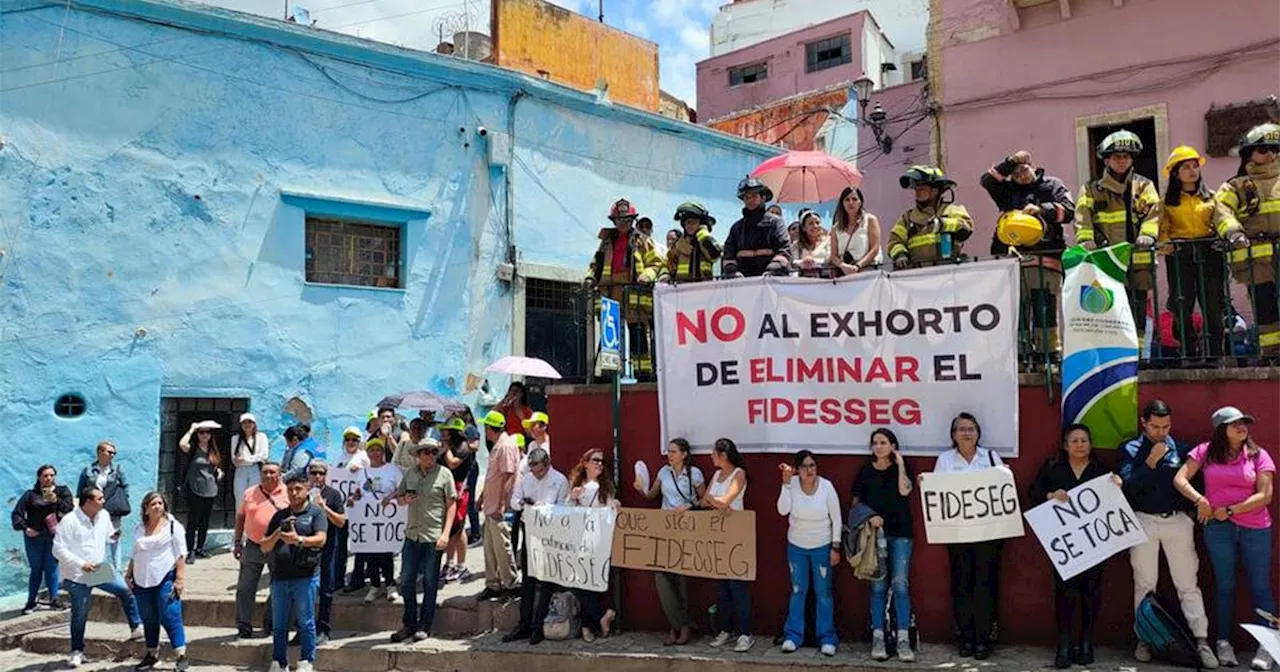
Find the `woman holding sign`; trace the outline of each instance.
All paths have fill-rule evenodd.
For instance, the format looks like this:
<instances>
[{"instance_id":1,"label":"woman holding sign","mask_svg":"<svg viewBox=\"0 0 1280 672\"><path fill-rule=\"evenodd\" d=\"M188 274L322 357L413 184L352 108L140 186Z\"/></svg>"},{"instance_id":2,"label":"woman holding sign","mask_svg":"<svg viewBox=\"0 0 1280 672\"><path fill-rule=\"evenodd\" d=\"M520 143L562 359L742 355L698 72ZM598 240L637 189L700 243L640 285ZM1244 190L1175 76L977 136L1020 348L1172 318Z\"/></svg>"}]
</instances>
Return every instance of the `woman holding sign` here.
<instances>
[{"instance_id":1,"label":"woman holding sign","mask_svg":"<svg viewBox=\"0 0 1280 672\"><path fill-rule=\"evenodd\" d=\"M910 663L916 658L911 648L909 631L911 616L908 576L913 546L913 523L909 500L913 488L911 474L904 462L896 435L891 430L880 428L871 434L872 461L862 467L854 481L852 506L862 501L879 515L870 519L871 526L883 528L887 543L889 570L885 577L872 582L871 590L872 658L878 661L887 660L889 656L886 645L887 634L896 634L896 649L899 660ZM892 590L892 604L897 633L886 633L886 611L890 586Z\"/></svg>"},{"instance_id":2,"label":"woman holding sign","mask_svg":"<svg viewBox=\"0 0 1280 672\"><path fill-rule=\"evenodd\" d=\"M1093 630L1101 608L1103 562L1090 568L1065 581L1054 574L1055 596L1055 611L1059 633L1059 642L1054 662L1055 668L1064 669L1074 664L1089 665L1094 662ZM1028 496L1033 507L1047 501L1069 502L1068 492L1082 484L1111 471L1097 459L1092 449L1090 428L1082 424L1072 424L1063 431L1062 451L1045 462L1029 489ZM1081 628L1077 633L1072 633L1076 612L1080 613ZM1112 474L1117 486L1123 485L1120 477Z\"/></svg>"},{"instance_id":3,"label":"woman holding sign","mask_svg":"<svg viewBox=\"0 0 1280 672\"><path fill-rule=\"evenodd\" d=\"M694 508L705 492L705 479L702 472L690 463L691 446L684 438L675 438L669 443L667 453L668 464L659 471L656 481L646 490L642 479L637 477L634 487L649 500L661 496L663 510L685 511ZM666 646L687 644L691 637L692 622L689 614L688 577L670 572L654 572L661 605L671 627L664 642Z\"/></svg>"},{"instance_id":4,"label":"woman holding sign","mask_svg":"<svg viewBox=\"0 0 1280 672\"><path fill-rule=\"evenodd\" d=\"M1276 614L1276 600L1270 589L1270 573L1273 569L1270 506L1272 499L1276 466L1270 455L1253 441L1248 428L1255 419L1234 407L1223 407L1213 413L1214 434L1210 440L1195 447L1175 477L1175 487L1196 506L1198 520L1204 524L1204 538L1216 583L1215 608L1218 637L1217 655L1222 665L1235 667L1237 659L1229 640L1234 627L1233 611L1237 563L1243 563L1254 608ZM1251 664L1254 670L1269 670L1273 661L1264 649L1260 649ZM1205 493L1198 493L1190 481L1203 468Z\"/></svg>"},{"instance_id":5,"label":"woman holding sign","mask_svg":"<svg viewBox=\"0 0 1280 672\"><path fill-rule=\"evenodd\" d=\"M611 468L607 465L603 451L589 448L570 472L570 488L569 505L591 508L611 508L616 511L620 506L612 476ZM597 636L608 637L616 613L613 609L603 610L601 601L605 593L576 588L573 591L582 607L582 625L581 634L584 642L593 643Z\"/></svg>"},{"instance_id":6,"label":"woman holding sign","mask_svg":"<svg viewBox=\"0 0 1280 672\"><path fill-rule=\"evenodd\" d=\"M711 509L744 510L743 503L747 485L746 464L732 439L720 438L714 443L713 462L717 468L702 500L704 507ZM719 647L736 638L734 652L748 652L754 644L752 634L752 607L749 592L749 581L727 580L720 581L717 611L719 632L709 645Z\"/></svg>"},{"instance_id":7,"label":"woman holding sign","mask_svg":"<svg viewBox=\"0 0 1280 672\"><path fill-rule=\"evenodd\" d=\"M801 450L795 456L794 465L780 464L782 485L777 504L778 514L789 517L787 557L791 575L791 588L788 613L781 650L785 653L796 652L799 643L804 641L806 596L811 582L815 592L815 626L821 654L834 657L838 641L834 623L832 587L833 569L841 563L842 517L838 496L830 481L819 476L816 458L809 450Z\"/></svg>"}]
</instances>

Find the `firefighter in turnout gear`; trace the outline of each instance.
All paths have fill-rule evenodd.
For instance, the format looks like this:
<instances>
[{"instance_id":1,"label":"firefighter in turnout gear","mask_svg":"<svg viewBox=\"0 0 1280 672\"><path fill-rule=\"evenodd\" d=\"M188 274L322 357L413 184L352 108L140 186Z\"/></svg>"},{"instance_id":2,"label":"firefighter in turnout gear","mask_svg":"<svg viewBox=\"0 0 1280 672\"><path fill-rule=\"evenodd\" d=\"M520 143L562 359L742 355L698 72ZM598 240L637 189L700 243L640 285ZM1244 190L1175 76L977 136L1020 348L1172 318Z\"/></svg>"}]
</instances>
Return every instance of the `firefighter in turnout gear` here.
<instances>
[{"instance_id":1,"label":"firefighter in turnout gear","mask_svg":"<svg viewBox=\"0 0 1280 672\"><path fill-rule=\"evenodd\" d=\"M964 242L973 233L973 221L964 206L953 203L955 182L946 177L938 167L917 165L910 167L899 180L901 188L914 190L916 205L901 216L890 230L886 249L896 268L903 268L910 264L932 263L958 257Z\"/></svg>"},{"instance_id":2,"label":"firefighter in turnout gear","mask_svg":"<svg viewBox=\"0 0 1280 672\"><path fill-rule=\"evenodd\" d=\"M716 221L700 202L687 201L678 206L673 219L681 224L682 234L667 252L666 267L668 278L678 282L688 282L712 279L714 263L722 256L722 249L710 232Z\"/></svg>"},{"instance_id":3,"label":"firefighter in turnout gear","mask_svg":"<svg viewBox=\"0 0 1280 672\"><path fill-rule=\"evenodd\" d=\"M737 196L743 203L742 218L732 225L723 247L722 274L727 277L756 277L764 275L786 275L790 270L792 246L786 225L780 217L766 210L766 205L773 197L772 191L756 178L748 177L739 182Z\"/></svg>"},{"instance_id":4,"label":"firefighter in turnout gear","mask_svg":"<svg viewBox=\"0 0 1280 672\"><path fill-rule=\"evenodd\" d=\"M651 286L662 272L662 260L657 253L652 240L633 227L638 216L635 207L623 198L611 207L609 217L614 226L601 228L599 235L601 242L588 269L584 284L599 291L599 295L619 301L623 318L627 325L627 343L633 374L638 380L650 377L653 371L649 334L653 307ZM599 314L600 306L598 300L593 303L593 314Z\"/></svg>"},{"instance_id":5,"label":"firefighter in turnout gear","mask_svg":"<svg viewBox=\"0 0 1280 672\"><path fill-rule=\"evenodd\" d=\"M1240 144L1241 165L1238 173L1219 188L1215 198L1229 210L1248 238L1229 253L1232 277L1249 288L1258 330L1260 355L1271 358L1280 357L1280 300L1276 286L1278 272L1277 241L1280 235L1280 124L1266 123L1255 127L1246 133Z\"/></svg>"},{"instance_id":6,"label":"firefighter in turnout gear","mask_svg":"<svg viewBox=\"0 0 1280 672\"><path fill-rule=\"evenodd\" d=\"M1154 184L1133 169L1134 158L1143 151L1142 142L1136 134L1124 129L1106 136L1097 147L1097 156L1103 159L1105 167L1102 176L1085 184L1076 203L1076 242L1088 250L1126 242L1134 246L1126 283L1139 343L1144 342L1147 325L1147 294L1154 287L1153 256L1152 249L1159 234L1160 198Z\"/></svg>"}]
</instances>

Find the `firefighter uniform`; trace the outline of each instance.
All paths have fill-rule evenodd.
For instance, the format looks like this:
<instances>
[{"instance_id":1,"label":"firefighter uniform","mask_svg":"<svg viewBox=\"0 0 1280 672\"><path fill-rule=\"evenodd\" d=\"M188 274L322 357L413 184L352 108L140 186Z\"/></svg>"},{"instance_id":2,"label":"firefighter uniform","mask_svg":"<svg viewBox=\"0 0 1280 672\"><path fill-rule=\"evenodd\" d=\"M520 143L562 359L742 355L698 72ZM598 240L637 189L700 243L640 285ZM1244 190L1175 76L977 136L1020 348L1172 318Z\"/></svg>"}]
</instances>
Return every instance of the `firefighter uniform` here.
<instances>
[{"instance_id":1,"label":"firefighter uniform","mask_svg":"<svg viewBox=\"0 0 1280 672\"><path fill-rule=\"evenodd\" d=\"M1254 150L1264 148L1280 151L1280 124L1263 124L1250 130L1242 140L1240 150L1242 165L1240 173L1221 186L1216 195L1217 201L1227 208L1233 220L1239 222L1248 238L1248 245L1232 250L1229 257L1233 279L1249 287L1257 324L1259 345L1263 356L1272 357L1280 356L1280 308L1276 285L1278 260L1276 255L1277 239L1280 235L1280 156L1263 166L1253 161Z\"/></svg>"},{"instance_id":2,"label":"firefighter uniform","mask_svg":"<svg viewBox=\"0 0 1280 672\"><path fill-rule=\"evenodd\" d=\"M1076 203L1076 243L1092 242L1098 248L1126 242L1134 245L1142 235L1155 241L1159 233L1160 199L1155 186L1150 180L1138 174L1131 167L1127 174L1118 178L1105 168L1101 177L1085 184ZM1153 254L1150 249L1135 249L1132 253L1127 282L1130 306L1140 343L1145 339L1147 318L1147 294L1154 287ZM1142 143L1134 133L1121 130L1106 137L1098 147L1098 157L1105 157L1119 152L1135 156L1142 152Z\"/></svg>"},{"instance_id":3,"label":"firefighter uniform","mask_svg":"<svg viewBox=\"0 0 1280 672\"><path fill-rule=\"evenodd\" d=\"M690 202L682 203L677 209L673 220L681 224L681 235L667 252L666 263L666 278L679 282L688 282L712 279L714 275L714 265L722 254L722 248L712 235L711 230L716 221L700 203ZM688 218L700 219L700 223L694 234L690 235L684 230L683 221Z\"/></svg>"},{"instance_id":4,"label":"firefighter uniform","mask_svg":"<svg viewBox=\"0 0 1280 672\"><path fill-rule=\"evenodd\" d=\"M951 190L955 183L946 177L938 168L930 166L912 166L900 179L900 186L905 189L920 185L936 187L940 193L933 203L919 203L901 215L891 229L887 244L888 255L896 262L906 261L915 264L930 263L960 256L963 243L973 232L974 222L963 205L942 202L942 194Z\"/></svg>"},{"instance_id":5,"label":"firefighter uniform","mask_svg":"<svg viewBox=\"0 0 1280 672\"><path fill-rule=\"evenodd\" d=\"M604 227L599 232L600 244L588 269L585 281L598 289L599 295L620 302L623 320L627 325L628 341L627 345L633 372L638 378L652 374L653 370L649 335L653 306L652 292L650 287L663 271L663 262L650 238L632 227L620 243L621 234L616 227ZM612 221L627 218L634 221L636 210L627 200L620 200L614 204L609 216ZM599 314L600 304L598 298L593 304L593 314ZM621 264L614 264L615 254L620 251ZM618 245L625 245L625 250L620 250Z\"/></svg>"}]
</instances>

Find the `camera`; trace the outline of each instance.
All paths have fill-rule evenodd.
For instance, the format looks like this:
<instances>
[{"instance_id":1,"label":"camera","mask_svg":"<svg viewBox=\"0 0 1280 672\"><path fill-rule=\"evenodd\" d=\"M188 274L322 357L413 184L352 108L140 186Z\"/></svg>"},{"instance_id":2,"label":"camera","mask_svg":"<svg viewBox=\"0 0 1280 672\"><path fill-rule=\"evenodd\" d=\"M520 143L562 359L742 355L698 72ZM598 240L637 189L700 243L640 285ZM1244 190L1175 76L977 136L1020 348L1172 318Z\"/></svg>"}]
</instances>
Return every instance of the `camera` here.
<instances>
[{"instance_id":1,"label":"camera","mask_svg":"<svg viewBox=\"0 0 1280 672\"><path fill-rule=\"evenodd\" d=\"M485 137L489 134L487 128L483 126L479 126L477 129L477 134L481 137Z\"/></svg>"},{"instance_id":2,"label":"camera","mask_svg":"<svg viewBox=\"0 0 1280 672\"><path fill-rule=\"evenodd\" d=\"M282 521L281 526L281 530L284 532L293 533L295 530L295 522L296 518L292 517L288 517Z\"/></svg>"}]
</instances>

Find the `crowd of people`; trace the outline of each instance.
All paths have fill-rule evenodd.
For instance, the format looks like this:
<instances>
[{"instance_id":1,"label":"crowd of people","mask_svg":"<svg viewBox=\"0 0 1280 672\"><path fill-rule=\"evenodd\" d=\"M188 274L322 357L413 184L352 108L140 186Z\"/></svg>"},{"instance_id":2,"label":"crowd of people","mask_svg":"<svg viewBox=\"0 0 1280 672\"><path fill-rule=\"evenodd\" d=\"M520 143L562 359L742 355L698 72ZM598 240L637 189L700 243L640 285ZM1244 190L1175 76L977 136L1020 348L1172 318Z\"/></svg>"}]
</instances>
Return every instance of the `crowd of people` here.
<instances>
[{"instance_id":1,"label":"crowd of people","mask_svg":"<svg viewBox=\"0 0 1280 672\"><path fill-rule=\"evenodd\" d=\"M1162 169L1169 185L1162 196L1153 182L1135 171L1135 159L1146 151L1139 136L1125 129L1108 135L1095 149L1104 166L1100 176L1084 185L1074 200L1062 180L1048 175L1026 150L1015 151L981 176L978 182L1002 213L990 243L990 255L1019 257L1022 268L1022 321L1036 352L1055 364L1060 358L1059 312L1063 275L1061 259L1070 239L1089 250L1121 243L1133 245L1126 283L1139 343L1147 338L1147 310L1158 290L1155 274L1156 255L1164 257L1175 344L1185 358L1215 361L1234 353L1228 334L1239 317L1228 297L1227 276L1247 287L1257 330L1257 355L1280 362L1280 297L1276 289L1280 213L1280 125L1269 123L1252 128L1239 142L1240 169L1213 192L1200 171L1206 159L1190 145L1174 148ZM817 212L805 208L788 227L770 189L756 178L742 179L736 192L744 207L721 244L712 233L716 220L701 203L680 203L673 216L679 226L667 232L663 246L652 238L652 222L625 198L614 203L584 281L591 290L621 303L634 375L641 380L652 375L651 344L652 284L769 275L841 277L886 265L896 270L962 259L975 222L955 195L956 182L935 166L913 165L898 180L914 194L915 204L884 231L878 218L868 211L861 190L850 185L838 196L828 231ZM1196 314L1202 317L1203 330L1192 328Z\"/></svg>"}]
</instances>

